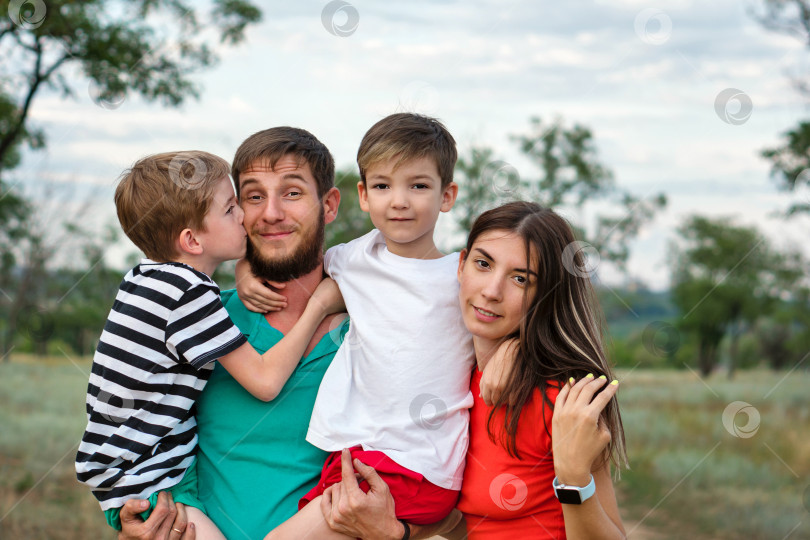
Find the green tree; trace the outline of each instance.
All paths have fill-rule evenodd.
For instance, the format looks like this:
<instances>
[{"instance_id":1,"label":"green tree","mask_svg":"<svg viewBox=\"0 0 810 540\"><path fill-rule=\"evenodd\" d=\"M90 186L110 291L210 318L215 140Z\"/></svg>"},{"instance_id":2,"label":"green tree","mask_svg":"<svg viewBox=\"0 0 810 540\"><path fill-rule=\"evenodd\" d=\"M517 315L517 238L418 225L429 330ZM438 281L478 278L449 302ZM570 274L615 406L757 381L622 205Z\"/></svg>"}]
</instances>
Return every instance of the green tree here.
<instances>
[{"instance_id":1,"label":"green tree","mask_svg":"<svg viewBox=\"0 0 810 540\"><path fill-rule=\"evenodd\" d=\"M800 121L797 126L783 133L784 140L781 146L762 150L760 155L771 163L771 177L775 179L779 187L788 191L810 186L810 121ZM797 38L810 49L810 0L765 0L755 17L767 29ZM802 95L809 96L810 90L807 74L792 75L793 84ZM791 204L787 211L787 216L810 213L810 200Z\"/></svg>"},{"instance_id":2,"label":"green tree","mask_svg":"<svg viewBox=\"0 0 810 540\"><path fill-rule=\"evenodd\" d=\"M67 96L74 95L75 89L66 76L69 70L78 70L91 82L96 102L109 106L117 104L128 91L152 101L158 100L169 106L177 106L187 98L199 96L199 88L190 78L192 73L215 63L217 57L205 32L209 27L218 30L220 43L232 45L243 40L245 26L260 20L260 10L247 0L213 0L208 15L203 15L192 3L179 0L136 0L125 2L90 0L79 2L72 0L31 0L18 2L0 1L0 12L9 15L0 21L0 53L4 59L0 71L3 86L0 90L0 172L18 165L20 145L27 144L34 148L41 148L45 142L42 131L30 126L28 122L32 104L44 88L49 87Z\"/></svg>"},{"instance_id":3,"label":"green tree","mask_svg":"<svg viewBox=\"0 0 810 540\"><path fill-rule=\"evenodd\" d=\"M729 362L729 376L734 376L739 338L746 326L750 327L757 318L772 311L781 296L789 293L793 285L803 274L796 255L787 255L774 251L756 228L735 225L728 219L714 219L693 215L678 230L679 240L673 247L673 301L682 314L678 327L698 341L698 365L702 375L709 375L717 364L719 347L723 338L730 333Z\"/></svg>"},{"instance_id":4,"label":"green tree","mask_svg":"<svg viewBox=\"0 0 810 540\"><path fill-rule=\"evenodd\" d=\"M775 179L780 188L789 191L795 190L802 187L810 187L810 122L804 120L795 128L787 131L783 134L784 140L782 145L777 147L763 150L760 154L771 163L771 177ZM792 204L786 213L790 216L796 214L810 214L810 199Z\"/></svg>"},{"instance_id":5,"label":"green tree","mask_svg":"<svg viewBox=\"0 0 810 540\"><path fill-rule=\"evenodd\" d=\"M459 191L452 212L458 229L465 234L469 232L476 217L484 211L495 207L500 203L501 199L510 197L515 186L514 177L506 162L493 160L493 150L486 147L472 146L469 151L469 155L459 155L454 172L455 179L459 185ZM499 174L503 175L502 182L497 184L493 182L493 177ZM499 184L506 188L499 191L493 188Z\"/></svg>"},{"instance_id":6,"label":"green tree","mask_svg":"<svg viewBox=\"0 0 810 540\"><path fill-rule=\"evenodd\" d=\"M620 209L617 215L598 215L595 229L586 235L583 230L578 231L580 237L586 237L601 257L614 263L622 271L626 271L630 242L667 202L663 193L643 199L616 187L612 172L600 162L591 130L578 124L567 127L560 118L548 123L537 117L531 117L529 133L511 136L513 141L539 172L536 176L520 174L510 163L494 158L493 149L474 145L467 155L461 155L455 169L460 181L459 195L454 211L459 228L466 234L475 218L482 212L510 200L532 200L551 208L565 207L583 209L590 203L599 199L612 201Z\"/></svg>"},{"instance_id":7,"label":"green tree","mask_svg":"<svg viewBox=\"0 0 810 540\"><path fill-rule=\"evenodd\" d=\"M336 173L336 185L342 194L337 217L326 229L325 236L325 247L329 247L350 241L365 234L374 228L368 214L360 209L358 198L357 184L360 180L359 174L353 166L341 168Z\"/></svg>"},{"instance_id":8,"label":"green tree","mask_svg":"<svg viewBox=\"0 0 810 540\"><path fill-rule=\"evenodd\" d=\"M217 62L214 44L234 45L243 40L245 27L260 20L260 10L248 0L211 0L203 10L195 3L182 0L134 0L126 2L103 0L28 0L0 1L0 51L3 61L0 65L0 286L0 312L3 316L0 344L5 357L13 345L12 341L20 322L33 333L31 339L47 334L47 328L38 326L43 321L42 304L47 303L39 283L47 273L44 265L53 255L60 242L46 242L44 231L34 221L34 208L6 180L6 172L19 165L22 147L39 149L45 146L44 132L29 121L33 104L46 88L67 97L76 96L78 72L90 86L91 97L101 106L113 109L129 93L170 106L178 106L190 97L197 97L201 89L191 80L192 74ZM88 263L91 269L101 263L99 259Z\"/></svg>"},{"instance_id":9,"label":"green tree","mask_svg":"<svg viewBox=\"0 0 810 540\"><path fill-rule=\"evenodd\" d=\"M78 244L77 253L77 262L74 268L64 268L53 272L55 286L49 297L51 299L43 313L43 317L50 317L53 330L50 335L45 327L41 333L45 339L54 338L68 345L73 353L80 355L92 355L123 276L120 271L107 266L103 255L108 246L115 243L120 237L120 229L116 226L106 226L101 235L76 223L69 223L65 231Z\"/></svg>"}]
</instances>

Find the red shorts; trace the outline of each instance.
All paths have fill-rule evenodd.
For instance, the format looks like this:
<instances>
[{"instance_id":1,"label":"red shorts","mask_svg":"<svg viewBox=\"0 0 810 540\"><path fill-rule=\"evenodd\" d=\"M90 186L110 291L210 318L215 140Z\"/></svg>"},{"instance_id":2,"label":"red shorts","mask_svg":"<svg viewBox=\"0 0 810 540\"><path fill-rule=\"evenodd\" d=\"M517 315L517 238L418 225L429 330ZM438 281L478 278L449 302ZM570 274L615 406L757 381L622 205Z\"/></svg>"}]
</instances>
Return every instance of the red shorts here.
<instances>
[{"instance_id":1,"label":"red shorts","mask_svg":"<svg viewBox=\"0 0 810 540\"><path fill-rule=\"evenodd\" d=\"M446 517L456 505L460 491L442 488L427 481L422 475L401 466L380 451L364 451L360 445L350 449L352 459L358 459L363 463L374 468L388 486L395 502L396 517L411 523L420 525L436 523ZM299 501L299 511L311 501L322 494L328 487L341 481L341 452L333 452L327 459L322 470L319 483ZM364 492L368 492L371 486L363 479L358 485Z\"/></svg>"}]
</instances>

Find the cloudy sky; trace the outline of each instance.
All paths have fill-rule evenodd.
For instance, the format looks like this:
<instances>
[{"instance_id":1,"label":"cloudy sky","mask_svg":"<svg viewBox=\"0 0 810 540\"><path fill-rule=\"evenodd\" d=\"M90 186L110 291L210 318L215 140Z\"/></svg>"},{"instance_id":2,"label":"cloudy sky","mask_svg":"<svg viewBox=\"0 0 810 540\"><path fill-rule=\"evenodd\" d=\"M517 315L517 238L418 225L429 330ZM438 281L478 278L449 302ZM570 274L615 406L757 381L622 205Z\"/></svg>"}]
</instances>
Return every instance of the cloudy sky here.
<instances>
[{"instance_id":1,"label":"cloudy sky","mask_svg":"<svg viewBox=\"0 0 810 540\"><path fill-rule=\"evenodd\" d=\"M231 159L238 144L251 133L271 126L296 125L314 132L332 151L339 165L352 165L361 136L375 122L389 113L411 110L440 117L456 137L462 154L473 144L494 147L496 157L512 164L524 179L537 174L508 136L528 132L530 116L586 125L593 131L601 161L613 171L617 184L643 198L664 191L670 205L634 244L629 273L657 290L669 286L667 245L686 215L736 216L739 223L758 226L781 247L797 246L806 235L807 221L786 222L771 216L794 201L808 198L807 192L789 194L778 192L758 151L778 144L780 134L806 116L806 102L792 88L788 74L801 70L808 57L799 40L764 30L752 16L762 5L752 0L642 2L629 0L583 2L466 0L395 3L354 0L330 15L328 2L261 2L265 21L249 30L245 44L221 51L220 65L196 77L203 88L202 99L168 110L129 95L117 108L105 108L94 102L86 80L74 76L75 98L64 100L54 94L40 95L31 117L49 136L48 151L27 155L22 167L12 174L28 191L38 191L36 178L71 187L76 198L92 193L95 199L87 219L116 224L111 194L117 175L142 155L167 150L204 149ZM586 226L593 213L566 212L567 217ZM133 247L121 244L108 252L114 263ZM607 265L599 270L608 281L618 280Z\"/></svg>"}]
</instances>

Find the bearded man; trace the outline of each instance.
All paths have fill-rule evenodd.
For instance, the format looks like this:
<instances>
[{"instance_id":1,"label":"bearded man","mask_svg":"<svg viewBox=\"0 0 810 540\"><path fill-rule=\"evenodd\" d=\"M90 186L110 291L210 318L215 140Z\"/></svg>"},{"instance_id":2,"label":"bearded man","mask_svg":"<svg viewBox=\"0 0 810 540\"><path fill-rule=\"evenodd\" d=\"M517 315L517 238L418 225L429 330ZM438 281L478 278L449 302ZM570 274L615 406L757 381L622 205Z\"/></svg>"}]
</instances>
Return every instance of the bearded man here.
<instances>
[{"instance_id":1,"label":"bearded man","mask_svg":"<svg viewBox=\"0 0 810 540\"><path fill-rule=\"evenodd\" d=\"M320 324L299 363L279 395L269 404L254 398L218 364L197 403L199 496L212 520L228 539L259 539L296 512L299 499L317 483L327 453L304 441L320 382L348 328L346 314L330 315ZM334 161L328 149L308 131L290 127L276 127L256 133L244 141L235 154L232 171L248 235L247 258L253 274L263 278L287 298L282 310L259 313L247 309L234 290L222 292L222 300L231 318L255 349L262 353L278 342L300 317L312 292L323 278L323 253L324 227L336 218L341 195L334 185ZM341 533L364 538L404 538L411 532L396 519L388 487L370 467L354 465L372 487L367 495L358 489L350 461L344 458L344 481L324 496L323 510L331 527ZM121 511L122 529L118 539L192 540L195 536L194 526L188 525L183 506L174 504L169 494L161 493L150 518L144 522L138 517L143 501L130 499ZM412 539L452 529L447 519L441 525L414 527ZM341 497L350 505L336 504Z\"/></svg>"}]
</instances>

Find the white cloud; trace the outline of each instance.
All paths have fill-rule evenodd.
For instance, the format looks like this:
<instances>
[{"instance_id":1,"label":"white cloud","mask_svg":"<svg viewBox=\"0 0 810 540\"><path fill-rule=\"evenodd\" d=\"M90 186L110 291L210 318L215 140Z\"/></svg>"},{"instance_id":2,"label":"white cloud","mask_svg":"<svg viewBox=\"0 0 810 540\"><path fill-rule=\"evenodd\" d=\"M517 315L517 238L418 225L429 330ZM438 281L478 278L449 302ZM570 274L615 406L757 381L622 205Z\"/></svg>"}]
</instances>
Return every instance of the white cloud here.
<instances>
[{"instance_id":1,"label":"white cloud","mask_svg":"<svg viewBox=\"0 0 810 540\"><path fill-rule=\"evenodd\" d=\"M322 4L288 3L266 8L264 23L248 30L248 43L221 51L222 63L197 77L204 89L200 102L190 100L181 110L166 109L131 96L117 109L107 111L91 102L84 82L77 80L77 100L67 102L52 94L38 97L31 116L50 136L47 154L28 153L16 175L103 187L141 155L174 149L201 148L229 158L248 134L275 125L296 125L311 130L330 147L339 165L352 163L362 134L380 117L406 107L421 108L444 119L463 149L473 142L495 148L498 158L507 160L528 176L536 172L507 137L527 130L529 116L538 115L548 120L560 114L569 125L578 122L592 129L601 159L614 170L618 182L640 194L662 190L670 192L670 208L639 241L631 262L634 274L657 283L664 279L660 251L681 216L697 210L712 216L732 210L767 229L773 227L768 212L786 206L767 178L768 166L758 155L760 149L778 144L778 136L805 113L803 99L792 91L786 70L799 67L806 54L803 43L762 29L741 4L731 0L703 3L676 1L657 3L674 24L668 40L658 46L643 42L634 30L635 16L649 5L641 0L505 4L491 0L354 4L361 16L357 32L346 38L327 33L320 20ZM730 87L743 89L753 100L753 115L743 126L726 125L713 110L717 93Z\"/></svg>"}]
</instances>

